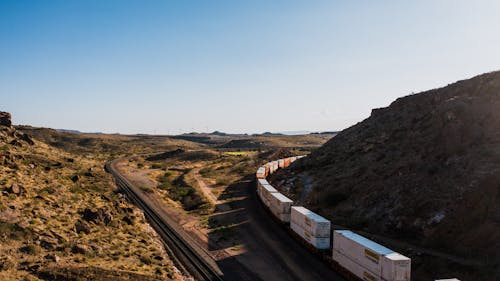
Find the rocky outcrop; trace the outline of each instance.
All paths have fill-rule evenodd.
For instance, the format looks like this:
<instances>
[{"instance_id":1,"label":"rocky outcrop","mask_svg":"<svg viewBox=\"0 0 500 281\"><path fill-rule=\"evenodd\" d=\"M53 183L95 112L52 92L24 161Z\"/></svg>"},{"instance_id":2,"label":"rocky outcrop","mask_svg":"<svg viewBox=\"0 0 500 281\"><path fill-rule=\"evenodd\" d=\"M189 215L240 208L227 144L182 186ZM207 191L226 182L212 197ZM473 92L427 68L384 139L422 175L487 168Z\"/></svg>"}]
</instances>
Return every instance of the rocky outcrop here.
<instances>
[{"instance_id":1,"label":"rocky outcrop","mask_svg":"<svg viewBox=\"0 0 500 281\"><path fill-rule=\"evenodd\" d=\"M11 115L10 113L6 112L0 112L0 126L10 127L12 126Z\"/></svg>"},{"instance_id":2,"label":"rocky outcrop","mask_svg":"<svg viewBox=\"0 0 500 281\"><path fill-rule=\"evenodd\" d=\"M88 222L92 222L96 224L105 225L109 225L113 219L112 213L108 210L105 208L99 208L95 209L87 208L81 212L82 216L83 219Z\"/></svg>"}]
</instances>

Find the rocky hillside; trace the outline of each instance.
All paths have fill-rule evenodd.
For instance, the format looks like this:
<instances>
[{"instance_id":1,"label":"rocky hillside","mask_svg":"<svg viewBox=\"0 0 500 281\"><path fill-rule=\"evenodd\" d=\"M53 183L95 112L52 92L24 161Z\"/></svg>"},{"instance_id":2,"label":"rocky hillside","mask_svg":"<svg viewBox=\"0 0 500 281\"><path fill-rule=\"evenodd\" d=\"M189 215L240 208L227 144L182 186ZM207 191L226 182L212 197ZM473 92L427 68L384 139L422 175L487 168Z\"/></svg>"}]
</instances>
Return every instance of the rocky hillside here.
<instances>
[{"instance_id":1,"label":"rocky hillside","mask_svg":"<svg viewBox=\"0 0 500 281\"><path fill-rule=\"evenodd\" d=\"M424 247L478 260L494 269L500 268L500 176L500 72L492 72L436 89L397 99L388 107L373 110L369 118L341 132L309 156L295 163L287 170L277 173L271 180L291 196L333 220L334 224L402 240ZM448 269L453 273L456 269Z\"/></svg>"},{"instance_id":2,"label":"rocky hillside","mask_svg":"<svg viewBox=\"0 0 500 281\"><path fill-rule=\"evenodd\" d=\"M33 139L25 133L12 127L10 114L0 111L0 280L168 280L181 278L166 254L159 240L145 222L142 213L115 191L112 178L103 171L103 161L70 153Z\"/></svg>"}]
</instances>

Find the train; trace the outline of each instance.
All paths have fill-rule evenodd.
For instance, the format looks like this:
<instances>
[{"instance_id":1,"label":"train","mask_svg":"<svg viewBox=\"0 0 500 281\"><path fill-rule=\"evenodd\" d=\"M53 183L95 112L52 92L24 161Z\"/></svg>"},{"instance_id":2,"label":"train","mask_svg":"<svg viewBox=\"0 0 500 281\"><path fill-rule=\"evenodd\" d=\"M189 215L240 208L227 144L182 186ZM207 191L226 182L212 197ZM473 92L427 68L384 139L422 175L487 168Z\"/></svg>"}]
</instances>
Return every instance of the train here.
<instances>
[{"instance_id":1,"label":"train","mask_svg":"<svg viewBox=\"0 0 500 281\"><path fill-rule=\"evenodd\" d=\"M282 194L266 180L267 176L275 172L279 169L288 167L297 160L306 156L302 155L269 162L258 168L256 172L257 196L275 220L284 225L292 235L331 264L334 269L348 280L379 281L410 281L411 269L411 259L349 230L333 230L331 222L325 218L313 212L302 206L295 205L293 201Z\"/></svg>"}]
</instances>

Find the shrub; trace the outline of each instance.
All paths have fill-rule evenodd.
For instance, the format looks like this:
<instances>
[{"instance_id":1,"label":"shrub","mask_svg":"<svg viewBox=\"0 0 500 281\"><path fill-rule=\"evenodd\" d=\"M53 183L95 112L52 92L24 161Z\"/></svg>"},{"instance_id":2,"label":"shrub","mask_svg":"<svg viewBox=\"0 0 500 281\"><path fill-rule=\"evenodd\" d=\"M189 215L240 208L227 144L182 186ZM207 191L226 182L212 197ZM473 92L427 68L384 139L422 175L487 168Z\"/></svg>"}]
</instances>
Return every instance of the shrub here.
<instances>
[{"instance_id":1,"label":"shrub","mask_svg":"<svg viewBox=\"0 0 500 281\"><path fill-rule=\"evenodd\" d=\"M40 254L41 250L41 248L40 247L36 245L31 244L20 248L19 251L32 255L36 255Z\"/></svg>"}]
</instances>

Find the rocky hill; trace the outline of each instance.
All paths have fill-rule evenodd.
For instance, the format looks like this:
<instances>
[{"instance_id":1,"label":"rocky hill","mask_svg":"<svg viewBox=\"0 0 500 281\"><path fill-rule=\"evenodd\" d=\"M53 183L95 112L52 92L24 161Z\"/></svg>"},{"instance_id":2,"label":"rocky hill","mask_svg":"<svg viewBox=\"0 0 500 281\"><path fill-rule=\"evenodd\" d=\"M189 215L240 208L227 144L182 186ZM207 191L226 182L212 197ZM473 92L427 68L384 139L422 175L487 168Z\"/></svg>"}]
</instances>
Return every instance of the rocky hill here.
<instances>
[{"instance_id":1,"label":"rocky hill","mask_svg":"<svg viewBox=\"0 0 500 281\"><path fill-rule=\"evenodd\" d=\"M13 127L10 114L0 111L0 280L168 280L181 278L164 251L160 241L146 223L141 212L115 191L115 186L111 177L103 171L104 160L91 155L74 154L46 144Z\"/></svg>"},{"instance_id":2,"label":"rocky hill","mask_svg":"<svg viewBox=\"0 0 500 281\"><path fill-rule=\"evenodd\" d=\"M374 109L369 118L341 132L307 157L295 163L288 169L277 173L270 179L291 196L331 219L335 224L408 242L418 246L480 261L487 267L480 270L491 278L490 269L497 274L500 267L500 135L500 72L492 72L436 89L400 98L385 108ZM445 269L437 268L433 271L451 274L467 270L463 265ZM410 249L410 254L419 255ZM415 270L419 271L417 262ZM433 267L428 265L425 270Z\"/></svg>"}]
</instances>

